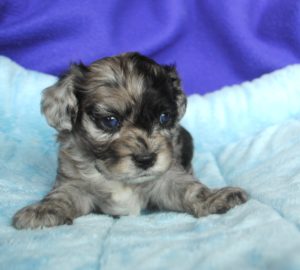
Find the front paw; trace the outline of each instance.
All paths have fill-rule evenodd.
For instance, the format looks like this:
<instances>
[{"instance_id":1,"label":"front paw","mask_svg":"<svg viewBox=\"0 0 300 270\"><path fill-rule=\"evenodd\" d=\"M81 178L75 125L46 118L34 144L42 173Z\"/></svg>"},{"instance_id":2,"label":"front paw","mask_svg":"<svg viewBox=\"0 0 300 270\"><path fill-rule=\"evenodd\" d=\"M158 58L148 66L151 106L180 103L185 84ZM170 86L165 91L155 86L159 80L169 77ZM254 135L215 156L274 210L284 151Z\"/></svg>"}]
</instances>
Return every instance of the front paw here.
<instances>
[{"instance_id":1,"label":"front paw","mask_svg":"<svg viewBox=\"0 0 300 270\"><path fill-rule=\"evenodd\" d=\"M210 214L221 214L225 213L232 208L236 206L244 203L247 201L248 197L247 193L243 190L239 188L233 187L226 187L213 192L212 194L208 199L207 201L208 211Z\"/></svg>"},{"instance_id":2,"label":"front paw","mask_svg":"<svg viewBox=\"0 0 300 270\"><path fill-rule=\"evenodd\" d=\"M18 211L15 215L13 219L12 225L17 229L34 229L39 228L50 227L65 224L72 224L72 219L66 216L62 211L62 209L55 206L50 203L39 203L32 205L28 206Z\"/></svg>"},{"instance_id":3,"label":"front paw","mask_svg":"<svg viewBox=\"0 0 300 270\"><path fill-rule=\"evenodd\" d=\"M210 214L222 214L226 212L237 205L244 204L247 200L247 196L246 192L239 188L230 187L226 187L218 190L211 190L204 188L200 188L198 187L193 189L193 190L189 192L189 198L188 202L185 206L185 209L190 213L196 217L206 216Z\"/></svg>"}]
</instances>

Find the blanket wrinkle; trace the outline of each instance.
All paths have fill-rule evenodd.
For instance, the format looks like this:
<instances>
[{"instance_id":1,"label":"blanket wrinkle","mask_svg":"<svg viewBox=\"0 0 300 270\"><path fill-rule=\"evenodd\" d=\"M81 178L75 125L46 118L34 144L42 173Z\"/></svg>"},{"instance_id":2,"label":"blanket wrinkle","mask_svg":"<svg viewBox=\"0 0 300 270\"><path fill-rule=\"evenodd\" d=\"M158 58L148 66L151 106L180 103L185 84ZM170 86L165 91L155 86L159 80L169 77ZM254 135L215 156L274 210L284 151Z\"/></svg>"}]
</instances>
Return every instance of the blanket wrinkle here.
<instances>
[{"instance_id":1,"label":"blanket wrinkle","mask_svg":"<svg viewBox=\"0 0 300 270\"><path fill-rule=\"evenodd\" d=\"M101 269L201 269L221 270L226 269L256 269L295 270L300 268L300 199L300 138L300 65L289 66L250 82L223 88L205 96L193 95L188 97L187 113L181 123L194 135L195 153L193 162L195 175L209 187L238 186L245 189L251 196L246 204L234 208L224 215L212 215L197 219L185 213L159 212L145 212L137 217L123 217L116 219L105 215L91 214L75 219L74 224L39 230L17 231L11 225L11 218L16 211L27 204L38 201L50 190L55 178L57 163L57 147L53 131L40 114L40 95L42 90L57 81L56 77L24 69L9 59L0 55L0 195L0 269L36 270L45 269L84 269L88 270Z\"/></svg>"},{"instance_id":2,"label":"blanket wrinkle","mask_svg":"<svg viewBox=\"0 0 300 270\"><path fill-rule=\"evenodd\" d=\"M278 214L279 218L281 218L285 221L292 227L299 231L300 234L300 225L298 224L296 224L282 213L279 209L276 208L276 206L271 205L266 202L264 202L261 198L254 196L256 195L251 195L251 199L256 200L258 202L271 209ZM274 221L269 221L272 222ZM299 244L300 246L300 243Z\"/></svg>"},{"instance_id":3,"label":"blanket wrinkle","mask_svg":"<svg viewBox=\"0 0 300 270\"><path fill-rule=\"evenodd\" d=\"M117 221L115 218L113 218L113 222L108 229L103 239L102 240L101 247L102 245L101 252L98 257L98 269L105 269L106 261L107 260L107 256L106 254L110 251L108 243L109 243L110 237L113 231L113 229Z\"/></svg>"},{"instance_id":4,"label":"blanket wrinkle","mask_svg":"<svg viewBox=\"0 0 300 270\"><path fill-rule=\"evenodd\" d=\"M248 173L253 167L257 167L272 157L278 155L300 143L300 139L297 130L293 131L296 128L300 128L300 121L292 118L283 125L275 125L271 126L262 132L260 132L254 137L247 138L228 145L224 151L219 154L217 160L218 164L226 162L224 174L227 177L230 184L230 178L236 178L239 171L233 168L237 163L238 161L243 164L243 172ZM279 141L284 140L285 144L274 143L275 140ZM285 132L291 133L287 141ZM249 159L250 155L254 158ZM266 148L268 152L266 156ZM235 155L231 155L234 151ZM275 137L281 137L278 139Z\"/></svg>"},{"instance_id":5,"label":"blanket wrinkle","mask_svg":"<svg viewBox=\"0 0 300 270\"><path fill-rule=\"evenodd\" d=\"M194 155L193 166L193 168L198 168L197 171L197 175L200 180L205 184L209 186L209 188L219 188L225 186L226 184L223 173L221 172L220 167L216 158L216 157L209 152L201 153L196 152Z\"/></svg>"}]
</instances>

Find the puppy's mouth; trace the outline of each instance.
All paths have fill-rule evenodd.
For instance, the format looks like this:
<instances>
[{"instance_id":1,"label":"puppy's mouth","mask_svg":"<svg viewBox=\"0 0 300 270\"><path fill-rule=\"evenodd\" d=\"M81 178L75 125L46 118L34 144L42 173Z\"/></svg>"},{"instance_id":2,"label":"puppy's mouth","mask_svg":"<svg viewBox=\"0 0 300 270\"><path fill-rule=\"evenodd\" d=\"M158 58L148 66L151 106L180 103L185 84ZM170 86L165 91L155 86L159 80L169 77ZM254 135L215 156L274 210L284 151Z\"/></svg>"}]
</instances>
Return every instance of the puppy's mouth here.
<instances>
[{"instance_id":1,"label":"puppy's mouth","mask_svg":"<svg viewBox=\"0 0 300 270\"><path fill-rule=\"evenodd\" d=\"M153 181L159 178L164 172L154 172L150 170L152 169L146 170L141 170L143 171L138 170L134 175L131 174L129 175L125 173L121 174L114 174L110 172L109 172L104 168L103 168L96 163L95 167L99 173L105 176L107 180L115 180L125 182L131 184L137 184L150 181Z\"/></svg>"},{"instance_id":2,"label":"puppy's mouth","mask_svg":"<svg viewBox=\"0 0 300 270\"><path fill-rule=\"evenodd\" d=\"M123 180L123 181L128 183L131 184L136 184L152 181L156 180L158 177L157 175L151 174L144 174L140 175L136 177L131 177Z\"/></svg>"},{"instance_id":3,"label":"puppy's mouth","mask_svg":"<svg viewBox=\"0 0 300 270\"><path fill-rule=\"evenodd\" d=\"M106 180L111 181L117 181L131 184L130 183L134 184L157 180L168 170L171 165L172 161L172 152L164 150L165 151L159 151L145 152L136 154L131 153L126 155L116 155L117 158L115 160L105 159L99 159L101 158L95 160L95 166L99 173L104 176Z\"/></svg>"}]
</instances>

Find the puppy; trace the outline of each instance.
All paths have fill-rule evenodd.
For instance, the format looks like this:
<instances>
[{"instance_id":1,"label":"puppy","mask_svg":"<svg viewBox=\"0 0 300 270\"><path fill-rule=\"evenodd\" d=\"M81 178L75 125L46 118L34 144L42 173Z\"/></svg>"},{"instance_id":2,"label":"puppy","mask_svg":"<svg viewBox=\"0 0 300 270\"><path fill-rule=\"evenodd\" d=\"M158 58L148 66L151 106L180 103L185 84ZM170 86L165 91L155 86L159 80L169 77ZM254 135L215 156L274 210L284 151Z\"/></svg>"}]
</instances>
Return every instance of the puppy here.
<instances>
[{"instance_id":1,"label":"puppy","mask_svg":"<svg viewBox=\"0 0 300 270\"><path fill-rule=\"evenodd\" d=\"M211 190L197 180L192 174L191 161L193 153L193 145L191 136L179 123L186 110L186 101L176 69L172 66L159 65L154 61L137 53L127 53L98 60L87 67L81 64L71 66L70 70L54 85L44 90L41 107L50 126L54 127L58 133L59 151L57 177L53 188L48 195L39 202L19 210L13 218L13 226L18 229L41 228L73 223L74 218L94 212L115 216L126 215L138 215L142 209L148 208L189 213L196 217L224 213L234 206L244 203L248 197L242 189L230 187L215 190Z\"/></svg>"}]
</instances>

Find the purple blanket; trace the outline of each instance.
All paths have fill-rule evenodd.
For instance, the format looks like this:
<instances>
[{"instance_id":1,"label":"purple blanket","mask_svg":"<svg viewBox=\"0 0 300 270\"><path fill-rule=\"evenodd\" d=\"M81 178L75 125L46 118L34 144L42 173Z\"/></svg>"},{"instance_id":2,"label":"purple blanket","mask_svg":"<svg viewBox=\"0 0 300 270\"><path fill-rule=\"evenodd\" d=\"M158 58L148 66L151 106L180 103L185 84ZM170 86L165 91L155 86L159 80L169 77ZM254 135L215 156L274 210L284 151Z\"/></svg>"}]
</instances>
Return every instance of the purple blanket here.
<instances>
[{"instance_id":1,"label":"purple blanket","mask_svg":"<svg viewBox=\"0 0 300 270\"><path fill-rule=\"evenodd\" d=\"M182 76L184 86L187 93L206 93L219 88L224 85L229 85L254 78L292 63L300 62L300 1L290 0L262 0L258 1L246 0L213 1L207 0L156 0L150 1L128 0L71 0L41 0L0 0L0 54L9 57L28 68L57 75L63 72L70 62L81 61L87 64L101 57L120 53L126 51L139 51L152 57L162 63L175 63Z\"/></svg>"}]
</instances>

